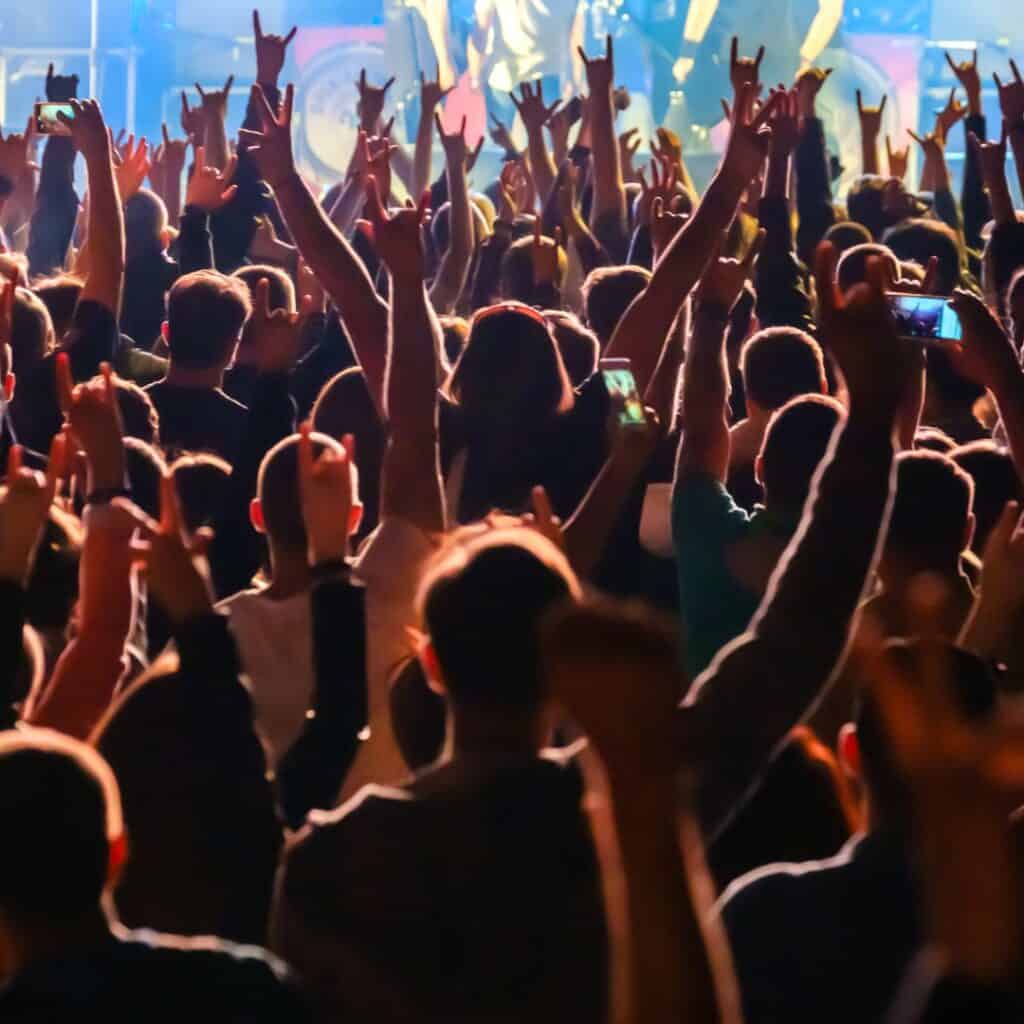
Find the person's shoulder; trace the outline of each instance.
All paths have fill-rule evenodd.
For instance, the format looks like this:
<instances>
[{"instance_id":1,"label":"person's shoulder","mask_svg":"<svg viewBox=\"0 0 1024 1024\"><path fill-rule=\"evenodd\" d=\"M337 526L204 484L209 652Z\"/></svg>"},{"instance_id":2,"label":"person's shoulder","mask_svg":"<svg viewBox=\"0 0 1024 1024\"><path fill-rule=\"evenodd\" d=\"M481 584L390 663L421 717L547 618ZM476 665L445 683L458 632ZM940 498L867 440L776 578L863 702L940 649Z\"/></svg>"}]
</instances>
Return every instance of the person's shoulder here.
<instances>
[{"instance_id":1,"label":"person's shoulder","mask_svg":"<svg viewBox=\"0 0 1024 1024\"><path fill-rule=\"evenodd\" d=\"M680 474L674 484L672 495L672 513L674 529L677 541L691 535L697 543L703 544L719 535L731 539L745 531L750 525L750 516L736 504L726 486L714 475L701 471L687 471Z\"/></svg>"}]
</instances>

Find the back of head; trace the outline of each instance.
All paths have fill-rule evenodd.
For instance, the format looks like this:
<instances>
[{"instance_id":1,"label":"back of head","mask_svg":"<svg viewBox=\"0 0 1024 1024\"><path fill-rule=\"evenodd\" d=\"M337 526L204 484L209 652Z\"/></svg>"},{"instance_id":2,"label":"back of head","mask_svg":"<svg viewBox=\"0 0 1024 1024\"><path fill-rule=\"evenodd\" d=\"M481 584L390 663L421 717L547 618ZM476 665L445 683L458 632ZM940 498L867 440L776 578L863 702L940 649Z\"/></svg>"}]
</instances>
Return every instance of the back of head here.
<instances>
[{"instance_id":1,"label":"back of head","mask_svg":"<svg viewBox=\"0 0 1024 1024\"><path fill-rule=\"evenodd\" d=\"M927 569L946 571L957 566L959 558L967 543L973 503L973 481L949 456L929 451L909 451L898 455L897 484L886 542L886 557L895 557L919 571Z\"/></svg>"},{"instance_id":2,"label":"back of head","mask_svg":"<svg viewBox=\"0 0 1024 1024\"><path fill-rule=\"evenodd\" d=\"M282 440L265 455L260 466L257 484L257 494L261 509L264 529L272 545L280 551L305 555L308 544L299 491L298 453L299 435L295 434ZM324 434L314 432L312 436L314 459L327 447L339 452L343 451L339 442ZM354 464L349 463L353 477L353 501L358 504L358 483Z\"/></svg>"},{"instance_id":3,"label":"back of head","mask_svg":"<svg viewBox=\"0 0 1024 1024\"><path fill-rule=\"evenodd\" d=\"M143 389L133 382L119 377L114 377L114 383L125 436L139 439L149 444L156 444L159 440L159 416L153 402Z\"/></svg>"},{"instance_id":4,"label":"back of head","mask_svg":"<svg viewBox=\"0 0 1024 1024\"><path fill-rule=\"evenodd\" d=\"M633 301L646 287L651 277L651 271L639 266L627 265L594 269L587 277L582 288L584 298L586 322L597 335L602 349L606 348L620 320Z\"/></svg>"},{"instance_id":5,"label":"back of head","mask_svg":"<svg viewBox=\"0 0 1024 1024\"><path fill-rule=\"evenodd\" d=\"M255 301L257 286L260 280L266 279L269 285L268 298L271 310L282 309L293 313L296 309L296 296L294 284L290 275L281 268L267 264L246 265L235 271L231 276L244 282L248 289L252 301Z\"/></svg>"},{"instance_id":6,"label":"back of head","mask_svg":"<svg viewBox=\"0 0 1024 1024\"><path fill-rule=\"evenodd\" d=\"M748 340L743 347L740 359L746 397L765 411L775 411L797 396L824 393L827 387L823 355L819 345L809 334L791 327L776 327L761 331Z\"/></svg>"},{"instance_id":7,"label":"back of head","mask_svg":"<svg viewBox=\"0 0 1024 1024\"><path fill-rule=\"evenodd\" d=\"M840 256L848 250L857 246L871 243L873 239L870 231L862 224L851 221L842 221L833 225L825 234L824 240L830 242L835 248Z\"/></svg>"},{"instance_id":8,"label":"back of head","mask_svg":"<svg viewBox=\"0 0 1024 1024\"><path fill-rule=\"evenodd\" d=\"M127 265L130 270L133 261L162 253L166 245L166 236L169 220L167 209L162 199L149 189L141 188L124 205Z\"/></svg>"},{"instance_id":9,"label":"back of head","mask_svg":"<svg viewBox=\"0 0 1024 1024\"><path fill-rule=\"evenodd\" d=\"M600 355L600 346L596 335L585 327L574 314L559 310L546 310L545 315L551 325L553 334L571 383L576 388L591 377L596 370Z\"/></svg>"},{"instance_id":10,"label":"back of head","mask_svg":"<svg viewBox=\"0 0 1024 1024\"><path fill-rule=\"evenodd\" d=\"M167 468L162 455L155 447L130 435L124 439L126 462L126 470L132 494L132 499L135 504L154 519L158 519L160 514L160 493L162 477L166 474Z\"/></svg>"},{"instance_id":11,"label":"back of head","mask_svg":"<svg viewBox=\"0 0 1024 1024\"><path fill-rule=\"evenodd\" d=\"M186 527L191 533L204 526L212 526L219 516L227 496L232 469L226 461L214 455L204 453L182 456L175 460L169 468L175 480Z\"/></svg>"},{"instance_id":12,"label":"back of head","mask_svg":"<svg viewBox=\"0 0 1024 1024\"><path fill-rule=\"evenodd\" d=\"M121 811L117 785L109 766L96 752L84 744L49 730L27 729L0 734L0 818L4 823L4 840L0 847L0 914L14 924L31 927L48 926L75 919L97 909L108 877L111 860L111 843L120 840L122 834Z\"/></svg>"},{"instance_id":13,"label":"back of head","mask_svg":"<svg viewBox=\"0 0 1024 1024\"><path fill-rule=\"evenodd\" d=\"M884 236L884 242L900 260L914 262L926 269L932 256L938 258L938 267L934 290L935 294L949 296L960 283L965 256L954 232L946 224L923 218L916 218L904 222L888 230Z\"/></svg>"},{"instance_id":14,"label":"back of head","mask_svg":"<svg viewBox=\"0 0 1024 1024\"><path fill-rule=\"evenodd\" d=\"M884 208L884 194L886 179L878 175L863 175L851 185L847 198L847 209L850 220L863 226L869 231L873 239L880 239L890 222Z\"/></svg>"},{"instance_id":15,"label":"back of head","mask_svg":"<svg viewBox=\"0 0 1024 1024\"><path fill-rule=\"evenodd\" d=\"M578 593L578 584L563 555L536 532L517 527L484 531L474 526L453 537L426 573L420 589L419 603L424 627L429 636L453 706L498 712L505 710L529 713L540 709L544 697L540 657L540 622L549 609Z\"/></svg>"},{"instance_id":16,"label":"back of head","mask_svg":"<svg viewBox=\"0 0 1024 1024\"><path fill-rule=\"evenodd\" d=\"M242 329L251 312L250 292L244 281L208 269L181 276L171 289L167 300L168 343L172 365L182 368L202 370L228 366L237 346Z\"/></svg>"},{"instance_id":17,"label":"back of head","mask_svg":"<svg viewBox=\"0 0 1024 1024\"><path fill-rule=\"evenodd\" d=\"M50 315L46 306L33 292L19 288L16 292L13 312L11 344L14 373L26 374L35 366L54 348L56 339Z\"/></svg>"},{"instance_id":18,"label":"back of head","mask_svg":"<svg viewBox=\"0 0 1024 1024\"><path fill-rule=\"evenodd\" d=\"M844 293L857 284L866 283L868 260L873 257L877 257L887 262L890 268L892 279L897 280L900 276L899 264L891 250L886 245L870 243L853 247L845 252L839 261L837 268L837 279L840 289Z\"/></svg>"},{"instance_id":19,"label":"back of head","mask_svg":"<svg viewBox=\"0 0 1024 1024\"><path fill-rule=\"evenodd\" d=\"M447 393L473 421L484 422L532 424L543 421L572 405L572 393L566 371L548 323L540 312L516 303L504 303L478 312L473 319L468 340L447 384Z\"/></svg>"},{"instance_id":20,"label":"back of head","mask_svg":"<svg viewBox=\"0 0 1024 1024\"><path fill-rule=\"evenodd\" d=\"M533 236L527 236L515 240L502 257L500 276L500 292L503 299L516 301L529 302L535 289L533 277ZM558 257L558 269L554 285L560 288L564 279L568 264L564 249L560 249Z\"/></svg>"},{"instance_id":21,"label":"back of head","mask_svg":"<svg viewBox=\"0 0 1024 1024\"><path fill-rule=\"evenodd\" d=\"M954 462L971 477L974 485L974 498L973 507L976 518L976 528L971 547L980 554L1007 501L1021 501L1022 495L1021 485L1009 452L988 439L958 447L949 454Z\"/></svg>"},{"instance_id":22,"label":"back of head","mask_svg":"<svg viewBox=\"0 0 1024 1024\"><path fill-rule=\"evenodd\" d=\"M36 281L33 290L49 311L56 339L63 338L72 325L74 313L80 296L83 282L81 278L71 275L62 275Z\"/></svg>"},{"instance_id":23,"label":"back of head","mask_svg":"<svg viewBox=\"0 0 1024 1024\"><path fill-rule=\"evenodd\" d=\"M832 437L845 414L842 405L833 398L820 395L806 395L794 399L777 411L769 423L760 455L760 469L767 505L790 514L798 513L804 506L815 474L828 450Z\"/></svg>"}]
</instances>

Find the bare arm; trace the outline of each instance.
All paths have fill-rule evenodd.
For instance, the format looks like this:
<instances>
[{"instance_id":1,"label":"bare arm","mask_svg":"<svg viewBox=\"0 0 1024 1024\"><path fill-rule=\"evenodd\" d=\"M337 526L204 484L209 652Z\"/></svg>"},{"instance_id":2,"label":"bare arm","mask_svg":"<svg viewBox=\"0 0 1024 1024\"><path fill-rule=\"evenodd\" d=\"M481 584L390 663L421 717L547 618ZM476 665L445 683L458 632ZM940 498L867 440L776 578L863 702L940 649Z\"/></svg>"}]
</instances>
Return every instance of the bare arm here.
<instances>
[{"instance_id":1,"label":"bare arm","mask_svg":"<svg viewBox=\"0 0 1024 1024\"><path fill-rule=\"evenodd\" d=\"M626 211L625 192L620 162L619 146L614 124L615 116L613 103L614 73L613 46L610 34L606 39L606 55L602 58L588 59L581 49L580 54L585 63L589 92L588 109L592 127L594 179L594 198L591 219L592 226L607 220L615 220L622 224L625 231Z\"/></svg>"},{"instance_id":2,"label":"bare arm","mask_svg":"<svg viewBox=\"0 0 1024 1024\"><path fill-rule=\"evenodd\" d=\"M420 113L414 149L412 186L410 192L417 199L430 184L433 146L434 114L441 101L450 92L452 87L443 89L440 84L440 67L436 79L431 81L426 80L421 70Z\"/></svg>"},{"instance_id":3,"label":"bare arm","mask_svg":"<svg viewBox=\"0 0 1024 1024\"><path fill-rule=\"evenodd\" d=\"M857 101L861 135L862 163L862 174L876 175L880 173L878 146L884 112L887 102L887 96L883 95L879 107L864 107L861 91L857 90Z\"/></svg>"},{"instance_id":4,"label":"bare arm","mask_svg":"<svg viewBox=\"0 0 1024 1024\"><path fill-rule=\"evenodd\" d=\"M520 87L520 98L513 93L509 94L519 113L526 131L531 171L536 190L542 205L546 202L554 187L556 175L556 166L548 150L544 134L544 126L560 105L557 101L548 106L544 103L542 82L538 81L534 86L524 82Z\"/></svg>"}]
</instances>

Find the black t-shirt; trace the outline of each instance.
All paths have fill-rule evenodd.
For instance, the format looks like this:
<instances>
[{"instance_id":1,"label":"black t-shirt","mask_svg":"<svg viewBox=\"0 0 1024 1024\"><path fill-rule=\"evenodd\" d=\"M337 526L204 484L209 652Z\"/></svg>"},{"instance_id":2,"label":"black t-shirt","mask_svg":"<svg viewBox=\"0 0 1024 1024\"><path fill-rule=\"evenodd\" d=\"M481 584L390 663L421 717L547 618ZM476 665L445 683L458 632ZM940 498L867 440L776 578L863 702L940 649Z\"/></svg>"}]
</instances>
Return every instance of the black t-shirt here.
<instances>
[{"instance_id":1,"label":"black t-shirt","mask_svg":"<svg viewBox=\"0 0 1024 1024\"><path fill-rule=\"evenodd\" d=\"M160 437L163 447L171 453L188 452L212 452L233 463L238 453L246 424L248 412L246 407L219 389L183 387L162 380L144 389L156 407L160 421Z\"/></svg>"},{"instance_id":2,"label":"black t-shirt","mask_svg":"<svg viewBox=\"0 0 1024 1024\"><path fill-rule=\"evenodd\" d=\"M220 1024L272 1022L305 1022L311 1017L284 965L256 947L239 947L214 939L186 939L147 932L124 932L95 949L39 962L18 975L0 991L0 1019L6 1022L102 1021L106 1023L147 1021L216 1021Z\"/></svg>"}]
</instances>

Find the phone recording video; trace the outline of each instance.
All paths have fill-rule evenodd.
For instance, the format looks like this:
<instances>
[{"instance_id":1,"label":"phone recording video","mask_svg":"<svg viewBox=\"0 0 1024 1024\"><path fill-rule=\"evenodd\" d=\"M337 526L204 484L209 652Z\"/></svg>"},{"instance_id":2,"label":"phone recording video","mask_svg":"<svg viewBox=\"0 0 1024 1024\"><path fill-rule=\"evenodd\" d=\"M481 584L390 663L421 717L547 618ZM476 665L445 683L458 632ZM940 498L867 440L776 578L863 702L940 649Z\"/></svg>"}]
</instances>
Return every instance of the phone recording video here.
<instances>
[{"instance_id":1,"label":"phone recording video","mask_svg":"<svg viewBox=\"0 0 1024 1024\"><path fill-rule=\"evenodd\" d=\"M58 102L40 102L35 105L34 110L35 131L40 135L70 136L70 128L59 119L58 114L62 114L70 120L74 118L74 112L71 104Z\"/></svg>"},{"instance_id":2,"label":"phone recording video","mask_svg":"<svg viewBox=\"0 0 1024 1024\"><path fill-rule=\"evenodd\" d=\"M910 293L888 293L887 300L901 337L929 343L956 343L962 340L962 325L948 298Z\"/></svg>"},{"instance_id":3,"label":"phone recording video","mask_svg":"<svg viewBox=\"0 0 1024 1024\"><path fill-rule=\"evenodd\" d=\"M646 426L646 419L643 403L628 359L607 359L600 362L600 368L606 389L614 407L618 408L619 424L625 427Z\"/></svg>"}]
</instances>

